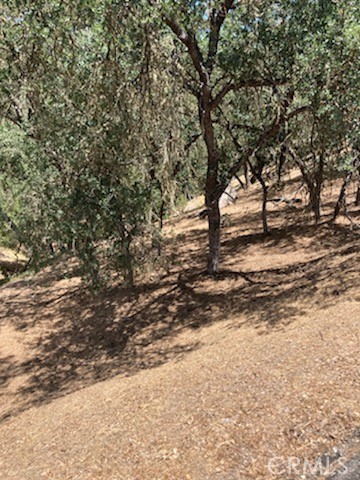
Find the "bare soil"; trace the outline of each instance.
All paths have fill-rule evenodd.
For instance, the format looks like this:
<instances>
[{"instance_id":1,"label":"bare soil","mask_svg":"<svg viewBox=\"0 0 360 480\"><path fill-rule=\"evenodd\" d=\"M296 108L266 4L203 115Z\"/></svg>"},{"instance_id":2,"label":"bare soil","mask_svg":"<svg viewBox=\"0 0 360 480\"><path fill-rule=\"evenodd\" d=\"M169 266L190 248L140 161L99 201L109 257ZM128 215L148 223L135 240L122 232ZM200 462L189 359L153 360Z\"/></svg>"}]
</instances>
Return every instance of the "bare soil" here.
<instances>
[{"instance_id":1,"label":"bare soil","mask_svg":"<svg viewBox=\"0 0 360 480\"><path fill-rule=\"evenodd\" d=\"M54 265L32 278L23 278L0 287L0 480L86 480L221 480L321 478L342 465L342 461L360 454L360 316L359 235L342 216L335 224L328 222L339 186L324 191L323 223L315 227L303 204L269 204L270 235L261 234L260 191L252 186L251 192L240 192L237 203L225 209L231 224L222 231L222 270L214 280L203 273L206 249L206 221L195 218L193 210L169 221L165 228L168 268L146 276L131 290L117 285L100 295L91 295L78 279ZM285 194L290 197L298 190L297 178L290 178ZM329 470L316 464L320 458L332 460ZM359 221L359 208L348 207L354 221Z\"/></svg>"}]
</instances>

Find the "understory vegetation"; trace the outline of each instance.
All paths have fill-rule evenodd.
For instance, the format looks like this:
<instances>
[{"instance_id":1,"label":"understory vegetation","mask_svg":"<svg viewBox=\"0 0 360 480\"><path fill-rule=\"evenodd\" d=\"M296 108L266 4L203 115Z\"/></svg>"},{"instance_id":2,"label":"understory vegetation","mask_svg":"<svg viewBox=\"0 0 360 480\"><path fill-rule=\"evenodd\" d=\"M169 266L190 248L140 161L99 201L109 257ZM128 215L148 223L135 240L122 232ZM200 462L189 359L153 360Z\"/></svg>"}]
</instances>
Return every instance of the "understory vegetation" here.
<instances>
[{"instance_id":1,"label":"understory vegetation","mask_svg":"<svg viewBox=\"0 0 360 480\"><path fill-rule=\"evenodd\" d=\"M360 9L357 0L223 0L194 1L142 0L135 2L122 0L46 1L4 1L0 5L0 238L2 245L24 251L34 267L42 266L58 255L77 256L82 276L95 287L105 284L116 272L131 285L146 264L156 268L162 264L162 231L164 220L183 207L186 201L203 193L205 197L205 214L208 220L207 272L214 275L220 268L220 241L221 219L219 201L232 179L236 178L245 191L250 182L259 182L263 196L262 225L264 233L272 231L267 219L267 201L283 198L284 174L296 168L300 172L314 222L321 222L322 189L327 182L342 179L332 221L342 214L348 216L347 205L350 201L360 206L359 74L360 44ZM355 195L347 195L350 185L354 185ZM357 228L356 220L350 219L353 228Z\"/></svg>"}]
</instances>

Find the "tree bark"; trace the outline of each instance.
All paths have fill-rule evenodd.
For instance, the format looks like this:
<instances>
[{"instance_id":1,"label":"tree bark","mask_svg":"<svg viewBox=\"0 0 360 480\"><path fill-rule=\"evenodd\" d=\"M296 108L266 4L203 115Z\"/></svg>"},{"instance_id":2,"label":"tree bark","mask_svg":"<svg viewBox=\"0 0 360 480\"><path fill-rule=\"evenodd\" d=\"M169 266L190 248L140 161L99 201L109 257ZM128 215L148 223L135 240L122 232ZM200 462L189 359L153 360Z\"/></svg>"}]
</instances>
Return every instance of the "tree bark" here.
<instances>
[{"instance_id":1,"label":"tree bark","mask_svg":"<svg viewBox=\"0 0 360 480\"><path fill-rule=\"evenodd\" d=\"M267 202L268 192L268 188L263 180L262 179L261 183L263 194L262 208L262 212L263 232L268 235L269 231L267 220Z\"/></svg>"},{"instance_id":2,"label":"tree bark","mask_svg":"<svg viewBox=\"0 0 360 480\"><path fill-rule=\"evenodd\" d=\"M357 192L355 202L355 206L359 206L360 204L360 185L359 183L357 190Z\"/></svg>"},{"instance_id":3,"label":"tree bark","mask_svg":"<svg viewBox=\"0 0 360 480\"><path fill-rule=\"evenodd\" d=\"M208 212L208 235L209 247L207 267L207 272L212 275L218 271L220 258L220 215L219 202L220 196L218 191L218 154L213 123L211 116L211 110L209 107L210 91L205 87L202 94L202 100L204 108L203 113L203 134L206 145L208 158L205 193L205 201Z\"/></svg>"},{"instance_id":4,"label":"tree bark","mask_svg":"<svg viewBox=\"0 0 360 480\"><path fill-rule=\"evenodd\" d=\"M315 174L315 182L314 195L312 201L314 215L316 224L320 223L321 213L320 209L321 207L321 193L323 185L324 162L324 156L323 151L320 155L318 168Z\"/></svg>"},{"instance_id":5,"label":"tree bark","mask_svg":"<svg viewBox=\"0 0 360 480\"><path fill-rule=\"evenodd\" d=\"M324 162L324 157L322 152L320 155L319 164L316 170L315 174L310 174L307 169L306 165L305 160L297 155L295 151L291 148L287 149L291 155L300 169L303 178L308 190L310 199L309 201L309 205L314 215L315 222L317 225L320 221L321 215L321 192L323 184ZM310 153L309 159L315 154Z\"/></svg>"},{"instance_id":6,"label":"tree bark","mask_svg":"<svg viewBox=\"0 0 360 480\"><path fill-rule=\"evenodd\" d=\"M345 201L346 193L347 188L352 178L353 172L354 171L349 171L345 179L341 188L339 196L335 207L333 216L332 220L335 221L340 212L340 210Z\"/></svg>"},{"instance_id":7,"label":"tree bark","mask_svg":"<svg viewBox=\"0 0 360 480\"><path fill-rule=\"evenodd\" d=\"M357 171L358 183L358 187L356 192L355 203L355 207L358 207L360 204L360 160L359 155L356 160L354 162L354 166Z\"/></svg>"},{"instance_id":8,"label":"tree bark","mask_svg":"<svg viewBox=\"0 0 360 480\"><path fill-rule=\"evenodd\" d=\"M247 163L245 163L244 166L244 172L245 182L246 190L249 186L249 176Z\"/></svg>"},{"instance_id":9,"label":"tree bark","mask_svg":"<svg viewBox=\"0 0 360 480\"><path fill-rule=\"evenodd\" d=\"M263 233L268 234L269 230L267 219L267 209L268 191L268 187L263 177L263 171L265 164L263 160L256 154L257 165L257 169L252 165L250 159L247 163L254 178L260 183L262 190L262 215Z\"/></svg>"},{"instance_id":10,"label":"tree bark","mask_svg":"<svg viewBox=\"0 0 360 480\"><path fill-rule=\"evenodd\" d=\"M219 203L217 199L213 204L211 208L208 213L208 230L209 252L207 266L207 272L212 275L218 272L219 265L220 259L220 214Z\"/></svg>"},{"instance_id":11,"label":"tree bark","mask_svg":"<svg viewBox=\"0 0 360 480\"><path fill-rule=\"evenodd\" d=\"M126 261L124 278L127 285L131 287L134 286L134 277L133 262L133 258L130 250L131 240L129 237L125 242Z\"/></svg>"},{"instance_id":12,"label":"tree bark","mask_svg":"<svg viewBox=\"0 0 360 480\"><path fill-rule=\"evenodd\" d=\"M281 148L278 166L277 171L277 184L279 185L281 184L282 174L283 168L286 161L286 146L282 144Z\"/></svg>"},{"instance_id":13,"label":"tree bark","mask_svg":"<svg viewBox=\"0 0 360 480\"><path fill-rule=\"evenodd\" d=\"M320 196L317 188L315 187L310 189L309 188L310 202L310 206L312 211L313 211L315 222L317 225L320 221L321 216L320 205Z\"/></svg>"}]
</instances>

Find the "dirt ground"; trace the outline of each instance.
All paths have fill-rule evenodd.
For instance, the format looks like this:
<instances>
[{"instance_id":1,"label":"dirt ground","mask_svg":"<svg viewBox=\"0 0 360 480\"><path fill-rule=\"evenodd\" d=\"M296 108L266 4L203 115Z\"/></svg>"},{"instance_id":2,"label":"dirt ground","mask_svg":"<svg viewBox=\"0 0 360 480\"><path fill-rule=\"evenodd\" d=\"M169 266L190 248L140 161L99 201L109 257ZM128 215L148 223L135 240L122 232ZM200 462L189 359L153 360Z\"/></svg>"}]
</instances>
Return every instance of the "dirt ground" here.
<instances>
[{"instance_id":1,"label":"dirt ground","mask_svg":"<svg viewBox=\"0 0 360 480\"><path fill-rule=\"evenodd\" d=\"M146 277L132 290L117 285L97 298L86 291L78 278L49 267L33 278L23 278L0 287L0 480L51 480L225 480L321 478L360 453L360 320L359 231L351 230L347 219L341 218L334 224L328 222L330 210L338 191L338 186L325 190L323 223L316 227L302 204L269 204L270 235L262 235L259 189L240 193L237 203L224 209L229 224L222 233L222 270L214 280L203 273L206 249L206 221L198 220L192 210L166 223L166 253L169 271L161 270ZM290 178L285 194L289 197L299 189L296 178ZM352 219L359 221L360 209L350 208Z\"/></svg>"}]
</instances>

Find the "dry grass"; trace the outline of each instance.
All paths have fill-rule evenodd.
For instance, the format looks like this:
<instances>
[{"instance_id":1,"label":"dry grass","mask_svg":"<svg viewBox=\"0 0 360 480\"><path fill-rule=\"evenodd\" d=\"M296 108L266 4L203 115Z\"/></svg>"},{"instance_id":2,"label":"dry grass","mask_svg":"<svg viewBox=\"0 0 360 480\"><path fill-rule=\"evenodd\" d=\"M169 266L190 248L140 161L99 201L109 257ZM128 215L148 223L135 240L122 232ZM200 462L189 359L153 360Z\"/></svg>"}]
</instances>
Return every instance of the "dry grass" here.
<instances>
[{"instance_id":1,"label":"dry grass","mask_svg":"<svg viewBox=\"0 0 360 480\"><path fill-rule=\"evenodd\" d=\"M195 219L192 212L169 223L166 228L167 242L166 252L172 264L169 274L155 274L130 291L118 286L98 298L85 292L78 278L65 278L48 268L34 279L15 282L1 287L0 322L0 478L22 480L54 479L109 480L296 479L300 474L270 473L268 463L273 456L281 457L280 464L292 455L313 461L338 447L346 458L359 452L360 403L359 338L360 309L359 236L342 223L313 226L301 207L271 206L269 217L272 233L266 237L261 233L259 191L242 194L237 204L226 209L232 223L223 234L223 272L212 280L203 273L206 222ZM325 194L327 214L334 198L329 189ZM293 179L287 187L289 196L297 188Z\"/></svg>"}]
</instances>

